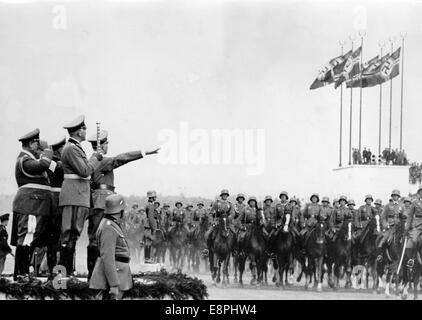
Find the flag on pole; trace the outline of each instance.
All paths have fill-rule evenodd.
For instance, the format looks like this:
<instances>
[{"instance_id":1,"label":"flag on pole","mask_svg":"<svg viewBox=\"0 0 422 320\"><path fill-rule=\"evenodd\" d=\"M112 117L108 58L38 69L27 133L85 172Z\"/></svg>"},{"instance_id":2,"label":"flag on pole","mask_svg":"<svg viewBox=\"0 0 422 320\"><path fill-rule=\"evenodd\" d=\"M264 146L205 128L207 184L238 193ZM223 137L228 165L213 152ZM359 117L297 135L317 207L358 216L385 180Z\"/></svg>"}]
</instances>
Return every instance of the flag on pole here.
<instances>
[{"instance_id":1,"label":"flag on pole","mask_svg":"<svg viewBox=\"0 0 422 320\"><path fill-rule=\"evenodd\" d=\"M337 81L335 81L335 89L336 89L345 81L353 78L355 75L360 73L361 69L360 62L360 58L362 47L360 47L354 51L348 58L340 75Z\"/></svg>"},{"instance_id":2,"label":"flag on pole","mask_svg":"<svg viewBox=\"0 0 422 320\"><path fill-rule=\"evenodd\" d=\"M310 88L311 90L319 88L335 82L342 71L345 63L353 52L351 50L344 55L341 55L332 59L322 68L321 68L317 77L311 85Z\"/></svg>"},{"instance_id":3,"label":"flag on pole","mask_svg":"<svg viewBox=\"0 0 422 320\"><path fill-rule=\"evenodd\" d=\"M362 72L362 81L360 81L359 77L355 77L347 82L347 88L354 87L360 87L360 83L362 82L362 87L371 87L385 82L395 77L399 74L400 54L400 47L394 53L386 55L380 59L371 66L364 72Z\"/></svg>"}]
</instances>

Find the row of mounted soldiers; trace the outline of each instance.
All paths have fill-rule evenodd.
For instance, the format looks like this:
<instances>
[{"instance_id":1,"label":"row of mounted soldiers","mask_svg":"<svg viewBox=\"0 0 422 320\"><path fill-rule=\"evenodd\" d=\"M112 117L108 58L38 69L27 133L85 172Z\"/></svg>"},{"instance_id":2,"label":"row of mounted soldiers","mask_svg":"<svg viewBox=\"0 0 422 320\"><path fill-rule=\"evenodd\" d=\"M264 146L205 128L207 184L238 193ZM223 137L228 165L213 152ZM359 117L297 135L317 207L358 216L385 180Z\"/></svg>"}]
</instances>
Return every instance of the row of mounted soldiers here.
<instances>
[{"instance_id":1,"label":"row of mounted soldiers","mask_svg":"<svg viewBox=\"0 0 422 320\"><path fill-rule=\"evenodd\" d=\"M97 133L88 139L94 151L89 158L80 144L86 140L87 128L85 124L85 117L82 115L63 127L68 131L69 139L63 137L50 144L40 139L40 132L38 128L21 137L22 149L16 161L15 174L18 190L13 201L13 215L11 239L11 245L16 247L14 275L15 280L29 273L31 258L36 248L47 247L47 261L50 277L53 277L53 268L58 264L64 266L68 275L72 275L75 270L75 249L86 220L88 220L88 229L89 245L87 249L87 265L90 278L95 268L104 279L104 266L99 262L98 235L103 231L109 228L112 232L103 232L119 238L123 233L120 226L110 214L106 223L102 223L107 197L114 194L114 169L132 161L157 153L159 149L144 152L140 150L121 154L114 157L108 157L108 131L97 128ZM116 261L129 264L128 250L121 251L113 247L112 251Z\"/></svg>"},{"instance_id":2,"label":"row of mounted soldiers","mask_svg":"<svg viewBox=\"0 0 422 320\"><path fill-rule=\"evenodd\" d=\"M310 196L310 202L302 206L295 197L289 199L288 192L282 191L279 195L279 201L275 204L272 196L266 196L263 205L259 206L256 197L252 196L246 201L245 195L241 193L236 196L236 201L233 205L229 200L229 190L221 190L220 199L211 204L209 208L205 208L203 202L198 202L196 210L191 203L184 208L182 202L177 201L173 210L165 203L161 209L155 193L148 194L149 203L154 204L149 210L154 214L149 216L154 222L147 227L148 231L152 225L152 231L145 237L149 240L155 229L162 228L166 225L173 227L176 222L181 222L187 232L192 231L205 216L210 221L212 226L205 236L209 248L213 239L213 231L221 216L227 217L228 227L237 237L241 236L247 225L253 223L260 223L268 240L270 252L274 236L278 229L285 228L291 223L298 240L304 243L315 224L319 222L325 222L328 228L327 236L334 242L338 234L338 231L344 222L351 222L350 237L354 239L361 239L368 223L372 218L376 218L379 224L380 234L377 244L380 250L392 239L392 226L401 223L405 226L404 230L408 238L407 249L414 253L410 256L415 256L416 243L422 230L422 187L421 185L415 198L401 197L399 190L393 190L389 202L383 206L380 199L375 199L370 195L366 195L363 204L357 208L354 200L343 196L333 200L331 205L329 197L320 197L315 193ZM128 223L135 221L139 213L136 206L129 212ZM146 258L150 256L146 251ZM408 263L412 264L413 260Z\"/></svg>"}]
</instances>

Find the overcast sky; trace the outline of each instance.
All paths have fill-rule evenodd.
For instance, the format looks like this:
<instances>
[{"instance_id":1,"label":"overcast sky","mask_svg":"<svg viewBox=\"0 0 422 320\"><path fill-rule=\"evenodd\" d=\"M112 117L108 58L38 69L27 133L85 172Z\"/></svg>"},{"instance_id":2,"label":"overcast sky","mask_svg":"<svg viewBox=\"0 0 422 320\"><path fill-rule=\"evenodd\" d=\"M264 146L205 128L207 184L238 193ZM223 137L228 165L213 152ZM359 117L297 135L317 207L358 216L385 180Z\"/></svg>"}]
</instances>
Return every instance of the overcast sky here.
<instances>
[{"instance_id":1,"label":"overcast sky","mask_svg":"<svg viewBox=\"0 0 422 320\"><path fill-rule=\"evenodd\" d=\"M42 138L51 141L66 133L61 127L80 114L86 114L88 134L95 133L95 122L100 121L101 127L109 131L109 155L140 149L147 150L163 144L159 137L163 130L173 130L180 137L179 127L185 122L189 129L204 129L206 134L216 129L239 129L265 132L265 171L256 175L247 174L248 164L163 164L157 156L151 156L120 168L115 172L117 191L126 195L135 194L144 195L149 188L164 194L180 194L212 197L225 187L232 193L243 192L261 197L269 194L276 196L282 189L306 198L313 191L332 196L348 191L346 182L344 190L332 190L332 170L338 163L340 89L334 90L333 86L310 91L309 87L321 67L340 52L338 41L356 33L354 26L364 7L366 16L367 34L364 40L363 56L366 61L379 53L378 42L406 30L404 85L404 146L410 160L422 161L421 107L420 88L422 81L422 23L422 0L396 2L366 1L282 1L172 1L87 2L66 2L58 9L55 3L24 2L20 4L0 3L0 142L3 150L0 159L0 192L10 194L16 191L14 172L15 161L20 149L18 137L39 126ZM378 140L379 86L363 90L362 145L377 151ZM399 148L400 77L393 81L393 120L392 145ZM343 99L344 115L343 164L347 163L350 91L345 89ZM388 146L389 85L383 85L383 146ZM354 89L353 103L353 146L358 145L359 89ZM89 144L83 143L89 155L92 151ZM351 47L348 41L345 51Z\"/></svg>"}]
</instances>

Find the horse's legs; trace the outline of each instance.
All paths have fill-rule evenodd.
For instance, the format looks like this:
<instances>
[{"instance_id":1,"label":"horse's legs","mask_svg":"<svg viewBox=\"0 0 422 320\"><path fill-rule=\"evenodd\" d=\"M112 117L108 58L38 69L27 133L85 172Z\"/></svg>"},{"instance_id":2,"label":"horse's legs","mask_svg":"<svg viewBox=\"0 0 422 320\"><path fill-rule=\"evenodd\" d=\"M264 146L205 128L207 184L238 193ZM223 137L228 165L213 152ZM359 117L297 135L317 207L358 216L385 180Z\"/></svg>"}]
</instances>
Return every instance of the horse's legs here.
<instances>
[{"instance_id":1,"label":"horse's legs","mask_svg":"<svg viewBox=\"0 0 422 320\"><path fill-rule=\"evenodd\" d=\"M242 286L243 286L243 274L245 269L246 257L244 254L240 255L240 252L238 258L239 277L239 285Z\"/></svg>"},{"instance_id":2,"label":"horse's legs","mask_svg":"<svg viewBox=\"0 0 422 320\"><path fill-rule=\"evenodd\" d=\"M234 282L237 283L237 275L239 264L239 256L238 258L239 253L235 253L237 254L233 257L234 275Z\"/></svg>"},{"instance_id":3,"label":"horse's legs","mask_svg":"<svg viewBox=\"0 0 422 320\"><path fill-rule=\"evenodd\" d=\"M316 267L316 277L317 287L317 291L320 292L322 291L322 278L323 276L322 271L323 257L317 257L319 258L315 258L314 262Z\"/></svg>"},{"instance_id":4,"label":"horse's legs","mask_svg":"<svg viewBox=\"0 0 422 320\"><path fill-rule=\"evenodd\" d=\"M229 283L229 274L228 270L230 259L230 252L225 258L223 262L223 285L225 285Z\"/></svg>"},{"instance_id":5,"label":"horse's legs","mask_svg":"<svg viewBox=\"0 0 422 320\"><path fill-rule=\"evenodd\" d=\"M255 285L257 280L256 267L256 262L254 257L252 255L250 258L250 269L252 274L252 278L250 283L251 285Z\"/></svg>"}]
</instances>

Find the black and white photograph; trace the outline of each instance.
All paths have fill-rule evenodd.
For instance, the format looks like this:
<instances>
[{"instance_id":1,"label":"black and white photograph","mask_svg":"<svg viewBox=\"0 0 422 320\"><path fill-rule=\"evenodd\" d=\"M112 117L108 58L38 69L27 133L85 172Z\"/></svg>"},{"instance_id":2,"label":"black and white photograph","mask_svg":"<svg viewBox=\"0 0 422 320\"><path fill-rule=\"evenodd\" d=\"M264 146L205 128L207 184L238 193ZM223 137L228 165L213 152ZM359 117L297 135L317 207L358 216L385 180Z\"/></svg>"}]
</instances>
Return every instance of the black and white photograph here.
<instances>
[{"instance_id":1,"label":"black and white photograph","mask_svg":"<svg viewBox=\"0 0 422 320\"><path fill-rule=\"evenodd\" d=\"M92 0L82 1L0 0L0 289L0 300L130 300L139 308L144 301L162 300L153 311L161 320L168 316L195 317L232 316L255 317L264 311L258 300L366 300L395 301L420 299L422 287L422 109L419 97L422 79L422 0L337 0ZM195 307L195 300L206 304Z\"/></svg>"}]
</instances>

